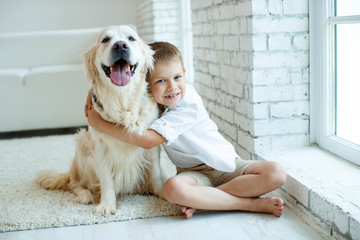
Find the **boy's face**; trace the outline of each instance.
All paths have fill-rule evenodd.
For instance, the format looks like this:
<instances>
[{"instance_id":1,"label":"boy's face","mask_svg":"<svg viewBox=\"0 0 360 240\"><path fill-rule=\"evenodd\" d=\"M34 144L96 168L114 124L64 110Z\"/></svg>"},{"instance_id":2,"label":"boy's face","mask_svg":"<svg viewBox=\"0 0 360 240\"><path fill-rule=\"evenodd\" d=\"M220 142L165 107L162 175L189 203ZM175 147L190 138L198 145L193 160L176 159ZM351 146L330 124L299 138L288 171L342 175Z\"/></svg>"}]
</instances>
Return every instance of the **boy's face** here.
<instances>
[{"instance_id":1,"label":"boy's face","mask_svg":"<svg viewBox=\"0 0 360 240\"><path fill-rule=\"evenodd\" d=\"M185 74L185 70L182 65L180 60L175 59L164 64L163 62L156 63L153 73L149 77L149 84L151 93L157 103L162 105L171 107L177 105L185 94L186 89Z\"/></svg>"}]
</instances>

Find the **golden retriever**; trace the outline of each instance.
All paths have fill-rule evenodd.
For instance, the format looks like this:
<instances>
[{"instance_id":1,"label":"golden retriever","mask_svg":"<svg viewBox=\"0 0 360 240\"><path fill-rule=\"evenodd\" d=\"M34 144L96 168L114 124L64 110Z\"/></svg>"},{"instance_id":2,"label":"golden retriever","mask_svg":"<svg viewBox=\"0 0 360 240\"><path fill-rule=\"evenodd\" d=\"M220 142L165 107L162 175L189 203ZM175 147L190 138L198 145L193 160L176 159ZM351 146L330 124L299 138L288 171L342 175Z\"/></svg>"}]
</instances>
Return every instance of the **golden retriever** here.
<instances>
[{"instance_id":1,"label":"golden retriever","mask_svg":"<svg viewBox=\"0 0 360 240\"><path fill-rule=\"evenodd\" d=\"M124 143L114 138L89 127L89 131L83 130L76 134L76 154L69 172L61 174L49 171L40 171L37 182L46 189L63 189L73 192L76 196L76 201L84 204L101 202L93 212L103 215L115 214L116 210L116 197L125 194L152 193L161 197L163 182L161 175L159 159L160 149L156 148L148 150ZM149 127L152 121L158 117L158 110L157 105L147 90L146 73L153 68L153 52L149 46L143 42L135 31L128 26L113 26L103 29L96 42L85 54L85 65L88 77L92 85L93 93L93 106L101 115L103 119L113 123L125 126L130 134L140 134Z\"/></svg>"}]
</instances>

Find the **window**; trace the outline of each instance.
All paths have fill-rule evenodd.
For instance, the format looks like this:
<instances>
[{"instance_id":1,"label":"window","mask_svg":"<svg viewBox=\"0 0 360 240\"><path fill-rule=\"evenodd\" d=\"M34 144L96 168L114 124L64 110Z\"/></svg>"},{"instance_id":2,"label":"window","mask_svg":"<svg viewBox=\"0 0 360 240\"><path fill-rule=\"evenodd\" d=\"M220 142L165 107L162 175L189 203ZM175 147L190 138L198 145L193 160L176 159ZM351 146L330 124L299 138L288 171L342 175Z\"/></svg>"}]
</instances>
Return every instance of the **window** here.
<instances>
[{"instance_id":1,"label":"window","mask_svg":"<svg viewBox=\"0 0 360 240\"><path fill-rule=\"evenodd\" d=\"M318 143L323 148L339 156L356 164L360 165L360 43L360 1L356 0L320 0L318 1L310 1L310 47L311 55L310 59L311 97L311 121L310 132L312 141Z\"/></svg>"}]
</instances>

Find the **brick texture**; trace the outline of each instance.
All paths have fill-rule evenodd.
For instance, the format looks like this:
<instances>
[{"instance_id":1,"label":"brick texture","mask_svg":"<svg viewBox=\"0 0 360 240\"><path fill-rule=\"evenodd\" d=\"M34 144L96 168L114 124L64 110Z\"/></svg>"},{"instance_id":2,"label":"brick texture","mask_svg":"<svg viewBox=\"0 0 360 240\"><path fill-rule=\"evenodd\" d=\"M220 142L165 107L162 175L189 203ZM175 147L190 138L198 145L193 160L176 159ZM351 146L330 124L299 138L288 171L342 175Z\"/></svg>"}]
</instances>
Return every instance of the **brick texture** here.
<instances>
[{"instance_id":1,"label":"brick texture","mask_svg":"<svg viewBox=\"0 0 360 240\"><path fill-rule=\"evenodd\" d=\"M147 44L156 41L166 41L171 43L180 48L181 48L181 44L180 40L181 36L181 18L179 13L180 5L179 1L175 0L136 0L136 18L137 20L136 25L139 34Z\"/></svg>"},{"instance_id":2,"label":"brick texture","mask_svg":"<svg viewBox=\"0 0 360 240\"><path fill-rule=\"evenodd\" d=\"M306 0L293 1L287 0L244 0L240 1L230 0L205 1L196 0L192 2L192 14L194 49L195 86L202 96L211 118L217 123L222 134L230 141L234 143L240 156L244 158L257 158L257 155L267 151L303 146L309 144L309 83L308 4Z\"/></svg>"}]
</instances>

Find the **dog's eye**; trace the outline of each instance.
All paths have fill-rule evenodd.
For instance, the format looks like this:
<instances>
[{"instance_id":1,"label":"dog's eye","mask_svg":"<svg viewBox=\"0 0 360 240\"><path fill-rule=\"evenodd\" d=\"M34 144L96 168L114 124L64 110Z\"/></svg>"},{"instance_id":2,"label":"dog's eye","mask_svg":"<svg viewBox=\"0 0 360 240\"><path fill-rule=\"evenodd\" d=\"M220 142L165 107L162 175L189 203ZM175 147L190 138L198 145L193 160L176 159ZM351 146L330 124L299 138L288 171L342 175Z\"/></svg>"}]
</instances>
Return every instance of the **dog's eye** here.
<instances>
[{"instance_id":1,"label":"dog's eye","mask_svg":"<svg viewBox=\"0 0 360 240\"><path fill-rule=\"evenodd\" d=\"M136 39L134 37L130 36L128 36L128 39L131 41L136 41Z\"/></svg>"},{"instance_id":2,"label":"dog's eye","mask_svg":"<svg viewBox=\"0 0 360 240\"><path fill-rule=\"evenodd\" d=\"M101 42L102 43L106 43L110 41L110 37L104 37Z\"/></svg>"}]
</instances>

